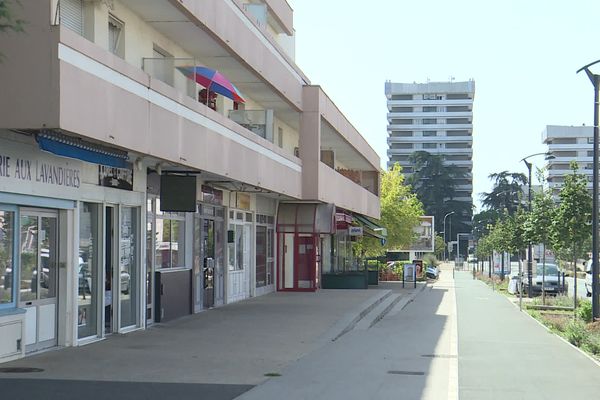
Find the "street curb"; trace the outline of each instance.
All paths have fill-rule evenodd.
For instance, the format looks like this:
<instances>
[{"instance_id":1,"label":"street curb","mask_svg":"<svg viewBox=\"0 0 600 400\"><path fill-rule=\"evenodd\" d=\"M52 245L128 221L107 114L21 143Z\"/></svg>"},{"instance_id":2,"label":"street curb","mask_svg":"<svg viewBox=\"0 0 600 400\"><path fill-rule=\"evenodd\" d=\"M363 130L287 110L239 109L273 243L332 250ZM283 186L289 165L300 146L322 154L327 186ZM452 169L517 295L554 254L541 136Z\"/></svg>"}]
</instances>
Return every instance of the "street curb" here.
<instances>
[{"instance_id":1,"label":"street curb","mask_svg":"<svg viewBox=\"0 0 600 400\"><path fill-rule=\"evenodd\" d=\"M388 297L392 295L392 290L386 289L388 290L383 290L381 294L373 300L372 298L362 303L359 307L360 311L358 314L351 312L337 322L329 331L326 335L327 341L335 341L345 334L352 330L358 322Z\"/></svg>"},{"instance_id":2,"label":"street curb","mask_svg":"<svg viewBox=\"0 0 600 400\"><path fill-rule=\"evenodd\" d=\"M600 362L591 356L581 349L571 343L561 336L551 331L548 327L525 311L519 311L519 312L524 314L542 327L549 333L556 337L563 342L571 347L576 350L598 366L600 367ZM512 302L505 296L501 296L503 297L518 310L518 305Z\"/></svg>"}]
</instances>

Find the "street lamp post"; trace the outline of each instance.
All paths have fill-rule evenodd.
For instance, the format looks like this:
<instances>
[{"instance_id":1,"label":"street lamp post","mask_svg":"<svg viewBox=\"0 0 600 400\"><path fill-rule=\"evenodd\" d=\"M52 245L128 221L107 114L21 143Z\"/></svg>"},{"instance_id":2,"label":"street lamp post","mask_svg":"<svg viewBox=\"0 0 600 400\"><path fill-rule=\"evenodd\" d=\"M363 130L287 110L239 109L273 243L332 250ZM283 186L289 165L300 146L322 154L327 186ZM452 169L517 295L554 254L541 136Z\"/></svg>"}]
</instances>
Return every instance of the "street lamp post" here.
<instances>
[{"instance_id":1,"label":"street lamp post","mask_svg":"<svg viewBox=\"0 0 600 400\"><path fill-rule=\"evenodd\" d=\"M536 156L541 155L545 155L546 160L554 158L554 156L550 153L547 152L543 153L538 153L532 154L523 158L522 160L525 164L528 170L528 211L531 212L532 210L532 163L528 162L527 159ZM532 296L532 257L532 244L529 240L528 247L528 258L527 262L528 284L528 297L531 298ZM544 290L544 282L541 289Z\"/></svg>"},{"instance_id":2,"label":"street lamp post","mask_svg":"<svg viewBox=\"0 0 600 400\"><path fill-rule=\"evenodd\" d=\"M446 253L447 249L446 234L446 227L445 222L447 217L455 213L454 211L453 211L446 214L443 219L444 237L445 248L444 249L444 261L447 261Z\"/></svg>"},{"instance_id":3,"label":"street lamp post","mask_svg":"<svg viewBox=\"0 0 600 400\"><path fill-rule=\"evenodd\" d=\"M598 277L599 269L599 257L598 253L599 249L598 226L598 186L599 164L599 113L598 115L599 99L600 75L594 74L588 69L593 65L600 63L600 59L579 69L577 72L585 71L594 88L594 113L593 154L593 199L592 222L592 312L593 320L596 320L600 315L600 307L598 294L599 288L599 281Z\"/></svg>"}]
</instances>

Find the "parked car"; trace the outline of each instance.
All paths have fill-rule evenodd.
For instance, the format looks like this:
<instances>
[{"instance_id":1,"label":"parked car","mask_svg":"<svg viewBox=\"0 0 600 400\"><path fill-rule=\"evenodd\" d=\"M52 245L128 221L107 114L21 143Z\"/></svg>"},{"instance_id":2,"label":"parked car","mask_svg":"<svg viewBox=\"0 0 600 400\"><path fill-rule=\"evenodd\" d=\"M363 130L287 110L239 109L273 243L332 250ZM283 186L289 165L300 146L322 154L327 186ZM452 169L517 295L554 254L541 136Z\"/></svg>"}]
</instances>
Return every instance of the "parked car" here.
<instances>
[{"instance_id":1,"label":"parked car","mask_svg":"<svg viewBox=\"0 0 600 400\"><path fill-rule=\"evenodd\" d=\"M549 263L545 264L545 278L543 273L544 267L540 262L536 269L536 274L533 278L532 283L532 290L533 294L542 294L542 284L544 281L544 291L548 294L556 294L565 293L568 291L568 287L566 283L563 284L561 277L561 272L559 268L556 264ZM527 285L529 284L526 276L523 281L523 288L524 292L528 291Z\"/></svg>"}]
</instances>

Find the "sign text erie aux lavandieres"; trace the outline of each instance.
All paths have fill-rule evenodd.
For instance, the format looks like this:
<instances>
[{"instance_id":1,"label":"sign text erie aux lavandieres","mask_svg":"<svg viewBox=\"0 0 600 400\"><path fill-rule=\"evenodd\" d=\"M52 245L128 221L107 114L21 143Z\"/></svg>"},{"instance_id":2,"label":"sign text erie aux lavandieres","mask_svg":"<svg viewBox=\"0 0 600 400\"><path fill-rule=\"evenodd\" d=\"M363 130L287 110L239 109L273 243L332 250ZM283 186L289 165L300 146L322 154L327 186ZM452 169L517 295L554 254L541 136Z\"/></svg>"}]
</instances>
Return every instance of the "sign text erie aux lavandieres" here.
<instances>
[{"instance_id":1,"label":"sign text erie aux lavandieres","mask_svg":"<svg viewBox=\"0 0 600 400\"><path fill-rule=\"evenodd\" d=\"M0 154L0 178L11 178L22 181L35 182L67 187L79 188L81 183L80 170L73 168L67 168L36 160L32 161L27 159L19 158L12 159L11 157Z\"/></svg>"}]
</instances>

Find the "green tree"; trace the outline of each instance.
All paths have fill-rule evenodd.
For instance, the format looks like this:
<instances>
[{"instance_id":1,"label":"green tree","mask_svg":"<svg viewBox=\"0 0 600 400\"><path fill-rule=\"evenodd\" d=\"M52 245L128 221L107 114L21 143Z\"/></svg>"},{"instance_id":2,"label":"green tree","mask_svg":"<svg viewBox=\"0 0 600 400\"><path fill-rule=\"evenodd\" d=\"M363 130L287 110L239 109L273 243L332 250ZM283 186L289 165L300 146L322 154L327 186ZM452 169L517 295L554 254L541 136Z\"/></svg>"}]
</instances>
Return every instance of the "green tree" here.
<instances>
[{"instance_id":1,"label":"green tree","mask_svg":"<svg viewBox=\"0 0 600 400\"><path fill-rule=\"evenodd\" d=\"M501 214L506 214L510 215L514 214L521 205L523 196L522 187L528 183L527 177L521 173L513 173L506 171L501 171L503 172L490 174L488 177L494 181L494 186L491 192L487 193L483 193L482 200L482 204L489 210L493 210Z\"/></svg>"},{"instance_id":2,"label":"green tree","mask_svg":"<svg viewBox=\"0 0 600 400\"><path fill-rule=\"evenodd\" d=\"M443 155L436 155L423 151L418 151L411 154L409 159L413 165L414 171L408 182L413 188L419 199L423 204L425 215L431 215L435 217L435 232L444 232L443 222L444 216L453 210L458 218L453 219L454 223L453 232L470 232L471 228L465 222L471 220L472 212L472 204L466 202L454 200L456 193L455 187L457 179L465 178L467 174L455 166L446 164Z\"/></svg>"},{"instance_id":3,"label":"green tree","mask_svg":"<svg viewBox=\"0 0 600 400\"><path fill-rule=\"evenodd\" d=\"M559 194L560 201L551 225L550 240L552 247L562 260L567 261L569 254L573 264L574 274L576 271L576 261L578 256L582 254L586 242L591 234L591 229L590 225L592 210L592 199L587 189L587 180L584 174L578 174L578 168L577 163L573 161L571 165L572 174L566 176L562 187ZM577 302L575 295L575 307Z\"/></svg>"},{"instance_id":4,"label":"green tree","mask_svg":"<svg viewBox=\"0 0 600 400\"><path fill-rule=\"evenodd\" d=\"M435 256L439 259L443 258L444 254L445 247L445 243L443 237L439 235L436 234L435 238L434 251Z\"/></svg>"},{"instance_id":5,"label":"green tree","mask_svg":"<svg viewBox=\"0 0 600 400\"><path fill-rule=\"evenodd\" d=\"M475 241L489 233L489 227L493 226L500 218L501 214L494 210L490 209L488 210L484 210L474 215L473 220L473 234Z\"/></svg>"},{"instance_id":6,"label":"green tree","mask_svg":"<svg viewBox=\"0 0 600 400\"><path fill-rule=\"evenodd\" d=\"M380 221L381 225L387 229L387 238L386 243L383 247L379 240L371 237L363 237L358 245L365 254L369 256L381 255L385 250L405 249L408 248L414 239L414 229L420 222L419 217L423 215L423 208L421 203L408 185L405 185L401 167L397 162L391 170L382 172L381 177L381 194L380 198L381 206L381 217Z\"/></svg>"},{"instance_id":7,"label":"green tree","mask_svg":"<svg viewBox=\"0 0 600 400\"><path fill-rule=\"evenodd\" d=\"M16 3L20 5L18 1L6 0L0 0L0 33L3 33L11 31L14 32L22 32L24 24L25 24L24 20L15 17L13 13L13 7ZM0 62L4 57L0 51Z\"/></svg>"}]
</instances>

